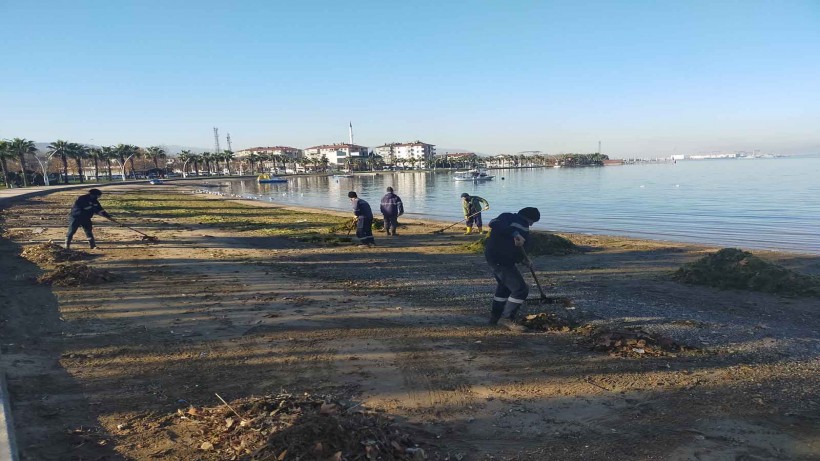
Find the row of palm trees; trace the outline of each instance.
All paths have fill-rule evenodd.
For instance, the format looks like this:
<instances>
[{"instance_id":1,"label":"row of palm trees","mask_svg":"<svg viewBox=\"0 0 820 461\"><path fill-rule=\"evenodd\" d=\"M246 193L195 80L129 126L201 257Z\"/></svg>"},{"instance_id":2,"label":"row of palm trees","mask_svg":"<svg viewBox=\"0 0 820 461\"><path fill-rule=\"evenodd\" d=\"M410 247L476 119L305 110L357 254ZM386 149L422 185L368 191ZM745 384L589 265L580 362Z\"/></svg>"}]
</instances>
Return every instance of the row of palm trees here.
<instances>
[{"instance_id":1,"label":"row of palm trees","mask_svg":"<svg viewBox=\"0 0 820 461\"><path fill-rule=\"evenodd\" d=\"M126 165L130 166L132 177L136 169L134 161L138 158L153 162L155 168L159 169L159 160L168 158L164 148L153 146L145 149L129 144L122 144L106 147L93 147L78 143L61 140L55 141L48 145L44 152L40 152L33 141L21 138L16 138L9 141L0 141L0 168L7 188L12 180L20 186L27 187L40 176L36 171L38 166L44 183L49 185L51 161L56 158L62 163L57 179L65 184L69 182L69 167L70 159L74 164L74 170L79 178L80 182L84 182L86 176L84 170L89 162L93 164L95 180L99 181L101 164L107 168L108 180L113 179L112 162L116 163L124 180L126 176ZM12 171L9 161L18 163L19 173Z\"/></svg>"}]
</instances>

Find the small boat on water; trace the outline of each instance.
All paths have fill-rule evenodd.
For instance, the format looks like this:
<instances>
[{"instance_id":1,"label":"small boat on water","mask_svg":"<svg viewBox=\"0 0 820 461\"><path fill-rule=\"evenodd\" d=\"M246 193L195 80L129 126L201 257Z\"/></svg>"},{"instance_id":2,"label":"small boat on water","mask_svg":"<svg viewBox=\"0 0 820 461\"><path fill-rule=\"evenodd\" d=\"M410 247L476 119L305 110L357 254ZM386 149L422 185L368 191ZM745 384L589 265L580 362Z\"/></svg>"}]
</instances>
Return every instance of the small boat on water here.
<instances>
[{"instance_id":1,"label":"small boat on water","mask_svg":"<svg viewBox=\"0 0 820 461\"><path fill-rule=\"evenodd\" d=\"M260 174L257 179L258 183L286 183L287 179L269 175L270 174Z\"/></svg>"},{"instance_id":2,"label":"small boat on water","mask_svg":"<svg viewBox=\"0 0 820 461\"><path fill-rule=\"evenodd\" d=\"M454 180L459 181L484 181L491 180L496 176L487 174L486 172L478 169L474 169L468 171L456 172L454 175Z\"/></svg>"}]
</instances>

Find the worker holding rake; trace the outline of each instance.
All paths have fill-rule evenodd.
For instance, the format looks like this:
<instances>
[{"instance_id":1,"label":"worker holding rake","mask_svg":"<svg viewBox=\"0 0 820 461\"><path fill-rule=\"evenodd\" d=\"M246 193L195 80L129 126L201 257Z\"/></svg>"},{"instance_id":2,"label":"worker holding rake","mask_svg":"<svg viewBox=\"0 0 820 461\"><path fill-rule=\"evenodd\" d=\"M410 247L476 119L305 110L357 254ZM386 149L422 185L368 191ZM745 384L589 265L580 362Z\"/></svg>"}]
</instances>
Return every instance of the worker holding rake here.
<instances>
[{"instance_id":1,"label":"worker holding rake","mask_svg":"<svg viewBox=\"0 0 820 461\"><path fill-rule=\"evenodd\" d=\"M479 235L483 233L483 225L481 212L489 209L489 203L483 198L476 196L471 196L467 193L461 193L463 212L466 222L466 230L465 234L471 234L474 224L477 226Z\"/></svg>"},{"instance_id":2,"label":"worker holding rake","mask_svg":"<svg viewBox=\"0 0 820 461\"><path fill-rule=\"evenodd\" d=\"M98 214L106 218L111 219L111 217L103 208L98 200L102 196L102 192L98 189L90 189L88 193L77 198L72 207L68 218L68 228L65 240L65 248L69 249L74 235L79 228L82 227L88 240L89 245L91 249L96 248L95 238L93 234L92 221L93 214Z\"/></svg>"},{"instance_id":3,"label":"worker holding rake","mask_svg":"<svg viewBox=\"0 0 820 461\"><path fill-rule=\"evenodd\" d=\"M522 249L526 248L529 238L529 227L534 223L540 220L540 213L538 209L533 207L526 207L515 213L503 213L489 222L490 232L486 240L485 253L485 258L490 266L497 284L492 304L490 320L491 325L501 325L511 330L521 332L525 331L525 327L514 322L516 316L529 293L529 288L515 263L522 263L531 267L532 263Z\"/></svg>"}]
</instances>

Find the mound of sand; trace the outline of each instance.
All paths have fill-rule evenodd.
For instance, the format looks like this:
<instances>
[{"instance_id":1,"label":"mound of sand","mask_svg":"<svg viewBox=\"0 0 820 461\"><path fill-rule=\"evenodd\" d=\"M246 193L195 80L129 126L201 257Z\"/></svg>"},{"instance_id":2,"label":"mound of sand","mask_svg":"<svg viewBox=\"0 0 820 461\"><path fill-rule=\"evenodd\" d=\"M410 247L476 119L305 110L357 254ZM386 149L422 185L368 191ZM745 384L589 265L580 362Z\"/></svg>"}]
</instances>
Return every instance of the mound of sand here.
<instances>
[{"instance_id":1,"label":"mound of sand","mask_svg":"<svg viewBox=\"0 0 820 461\"><path fill-rule=\"evenodd\" d=\"M178 410L176 417L167 424L175 431L183 433L194 428L199 438L197 453L172 453L182 459L190 455L202 460L219 459L268 460L427 460L426 452L416 444L408 433L402 430L383 415L325 396L280 394L276 396L254 397L231 403L231 407L191 408Z\"/></svg>"},{"instance_id":2,"label":"mound of sand","mask_svg":"<svg viewBox=\"0 0 820 461\"><path fill-rule=\"evenodd\" d=\"M534 232L530 234L530 240L527 250L528 255L532 256L553 255L564 255L578 253L582 252L582 249L566 238L550 233ZM462 246L466 251L474 253L482 253L485 247L487 236L482 236L480 239Z\"/></svg>"},{"instance_id":3,"label":"mound of sand","mask_svg":"<svg viewBox=\"0 0 820 461\"><path fill-rule=\"evenodd\" d=\"M672 276L674 280L685 283L710 286L725 289L739 289L757 291L793 296L815 296L820 295L820 278L798 273L767 261L755 256L751 253L734 248L725 248L713 254L708 255L692 263L686 264L675 272Z\"/></svg>"},{"instance_id":4,"label":"mound of sand","mask_svg":"<svg viewBox=\"0 0 820 461\"><path fill-rule=\"evenodd\" d=\"M21 256L35 263L48 263L52 264L83 259L87 254L83 252L67 249L53 243L49 242L36 245L28 246L21 252Z\"/></svg>"},{"instance_id":5,"label":"mound of sand","mask_svg":"<svg viewBox=\"0 0 820 461\"><path fill-rule=\"evenodd\" d=\"M108 282L114 280L115 276L107 271L94 268L82 263L68 263L59 265L53 270L49 271L37 279L38 283L60 286L80 286L90 284L99 284Z\"/></svg>"}]
</instances>

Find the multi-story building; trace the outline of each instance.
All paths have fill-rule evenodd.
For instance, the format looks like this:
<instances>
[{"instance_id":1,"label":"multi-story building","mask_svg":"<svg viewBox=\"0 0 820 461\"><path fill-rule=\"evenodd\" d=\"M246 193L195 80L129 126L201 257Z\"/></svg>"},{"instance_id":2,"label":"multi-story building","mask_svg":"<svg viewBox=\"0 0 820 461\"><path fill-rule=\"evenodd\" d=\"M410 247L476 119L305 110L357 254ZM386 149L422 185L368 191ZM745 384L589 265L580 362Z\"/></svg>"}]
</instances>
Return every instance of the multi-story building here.
<instances>
[{"instance_id":1,"label":"multi-story building","mask_svg":"<svg viewBox=\"0 0 820 461\"><path fill-rule=\"evenodd\" d=\"M342 167L349 165L349 162L357 162L367 158L368 154L368 147L346 143L340 143L338 144L324 145L309 147L304 150L304 155L308 161L320 162L323 157L327 158L329 166Z\"/></svg>"},{"instance_id":2,"label":"multi-story building","mask_svg":"<svg viewBox=\"0 0 820 461\"><path fill-rule=\"evenodd\" d=\"M379 155L383 157L387 163L407 165L411 163L420 168L427 168L435 155L435 145L424 143L420 141L405 143L389 143L375 148L374 151Z\"/></svg>"}]
</instances>

